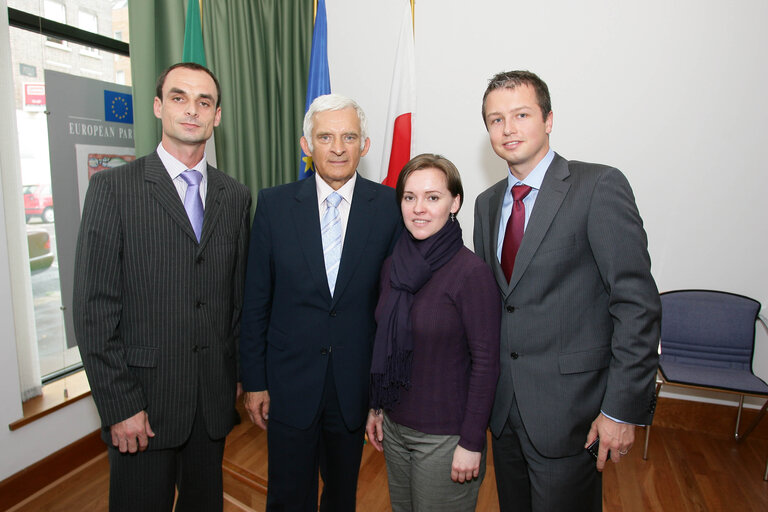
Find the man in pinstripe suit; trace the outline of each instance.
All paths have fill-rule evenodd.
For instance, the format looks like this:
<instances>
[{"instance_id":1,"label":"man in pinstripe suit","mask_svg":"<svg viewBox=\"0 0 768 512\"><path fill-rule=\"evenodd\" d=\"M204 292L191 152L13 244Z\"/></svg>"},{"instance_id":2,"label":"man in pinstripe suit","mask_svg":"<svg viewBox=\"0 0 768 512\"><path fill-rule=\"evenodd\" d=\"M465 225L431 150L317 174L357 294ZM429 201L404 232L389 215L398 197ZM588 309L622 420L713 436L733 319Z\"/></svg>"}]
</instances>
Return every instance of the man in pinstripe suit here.
<instances>
[{"instance_id":1,"label":"man in pinstripe suit","mask_svg":"<svg viewBox=\"0 0 768 512\"><path fill-rule=\"evenodd\" d=\"M92 176L84 205L76 253L74 303L75 330L86 371L102 422L102 437L109 446L110 474L110 510L171 510L178 487L177 510L221 511L223 505L221 465L225 438L236 420L237 367L236 363L251 201L248 189L205 162L205 144L220 121L220 87L212 72L197 64L183 63L171 67L159 77L153 113L162 120L163 135L156 151L127 165ZM202 226L185 209L186 200L202 204ZM199 186L188 184L185 172L203 176ZM200 197L193 196L195 186Z\"/></svg>"},{"instance_id":2,"label":"man in pinstripe suit","mask_svg":"<svg viewBox=\"0 0 768 512\"><path fill-rule=\"evenodd\" d=\"M502 295L501 368L490 425L494 434L493 451L501 511L596 511L602 509L600 473L608 457L617 464L633 445L635 425L650 424L654 410L660 304L650 267L646 237L629 183L619 170L605 166L565 160L550 149L549 140L553 119L548 87L537 75L524 71L513 71L492 77L483 99L483 118L494 150L506 163L509 171L504 179L481 194L476 201L474 240L475 252L492 266ZM600 435L596 462L584 449Z\"/></svg>"}]
</instances>

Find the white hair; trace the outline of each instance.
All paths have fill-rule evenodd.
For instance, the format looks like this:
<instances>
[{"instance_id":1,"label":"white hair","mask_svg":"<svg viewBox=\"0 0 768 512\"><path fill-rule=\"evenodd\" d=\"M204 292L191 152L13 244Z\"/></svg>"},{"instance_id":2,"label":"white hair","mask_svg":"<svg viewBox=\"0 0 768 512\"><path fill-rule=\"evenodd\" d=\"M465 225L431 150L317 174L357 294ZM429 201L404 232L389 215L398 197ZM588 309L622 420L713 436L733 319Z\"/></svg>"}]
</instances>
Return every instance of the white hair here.
<instances>
[{"instance_id":1,"label":"white hair","mask_svg":"<svg viewBox=\"0 0 768 512\"><path fill-rule=\"evenodd\" d=\"M360 128L360 145L363 150L367 136L367 119L364 112L357 102L345 96L337 94L328 94L319 96L312 101L305 115L303 123L303 134L307 142L310 152L313 150L312 133L314 122L314 115L319 112L330 111L337 111L352 107L355 111L359 120Z\"/></svg>"}]
</instances>

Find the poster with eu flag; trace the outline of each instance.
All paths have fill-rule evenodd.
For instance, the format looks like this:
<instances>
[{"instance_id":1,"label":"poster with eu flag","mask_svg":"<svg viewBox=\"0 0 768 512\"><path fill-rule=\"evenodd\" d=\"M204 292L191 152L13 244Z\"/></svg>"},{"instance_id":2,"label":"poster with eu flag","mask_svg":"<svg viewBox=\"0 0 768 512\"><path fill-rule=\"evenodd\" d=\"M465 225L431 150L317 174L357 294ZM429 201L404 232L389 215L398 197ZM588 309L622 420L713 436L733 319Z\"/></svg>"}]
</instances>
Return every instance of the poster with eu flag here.
<instances>
[{"instance_id":1,"label":"poster with eu flag","mask_svg":"<svg viewBox=\"0 0 768 512\"><path fill-rule=\"evenodd\" d=\"M76 345L71 310L75 250L82 205L90 177L97 173L122 165L135 159L133 124L133 109L132 92L130 87L49 70L45 70L45 91L51 184L56 219L55 229L60 278L62 307L68 348Z\"/></svg>"},{"instance_id":2,"label":"poster with eu flag","mask_svg":"<svg viewBox=\"0 0 768 512\"><path fill-rule=\"evenodd\" d=\"M104 101L105 121L129 124L133 125L133 113L132 94L104 89Z\"/></svg>"}]
</instances>

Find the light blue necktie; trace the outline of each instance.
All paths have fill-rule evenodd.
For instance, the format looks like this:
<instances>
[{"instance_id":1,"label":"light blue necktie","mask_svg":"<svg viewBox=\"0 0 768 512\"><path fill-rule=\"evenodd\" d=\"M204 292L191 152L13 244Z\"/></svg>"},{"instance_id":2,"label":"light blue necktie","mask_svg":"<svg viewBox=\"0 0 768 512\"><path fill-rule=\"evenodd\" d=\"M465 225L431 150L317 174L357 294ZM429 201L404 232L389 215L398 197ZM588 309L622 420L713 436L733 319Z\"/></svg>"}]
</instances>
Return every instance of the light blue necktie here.
<instances>
[{"instance_id":1,"label":"light blue necktie","mask_svg":"<svg viewBox=\"0 0 768 512\"><path fill-rule=\"evenodd\" d=\"M325 265L329 287L332 297L334 292L339 267L342 247L342 241L341 218L338 208L342 198L337 192L332 192L326 199L327 208L322 220L321 228Z\"/></svg>"},{"instance_id":2,"label":"light blue necktie","mask_svg":"<svg viewBox=\"0 0 768 512\"><path fill-rule=\"evenodd\" d=\"M187 170L180 174L182 178L188 185L185 195L184 202L184 206L198 241L199 243L203 223L204 209L199 190L199 186L203 176L198 170Z\"/></svg>"}]
</instances>

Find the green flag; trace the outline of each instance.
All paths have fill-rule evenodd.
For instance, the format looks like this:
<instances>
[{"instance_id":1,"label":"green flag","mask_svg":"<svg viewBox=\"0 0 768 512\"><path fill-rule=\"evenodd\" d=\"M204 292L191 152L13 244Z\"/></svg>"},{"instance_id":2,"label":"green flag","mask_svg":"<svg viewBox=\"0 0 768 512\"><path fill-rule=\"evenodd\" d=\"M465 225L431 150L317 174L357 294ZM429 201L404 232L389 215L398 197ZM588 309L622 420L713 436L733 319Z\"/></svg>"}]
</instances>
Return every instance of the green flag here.
<instances>
[{"instance_id":1,"label":"green flag","mask_svg":"<svg viewBox=\"0 0 768 512\"><path fill-rule=\"evenodd\" d=\"M207 67L204 50L200 14L199 0L188 0L185 30L183 53L182 61L187 62L193 62Z\"/></svg>"}]
</instances>

